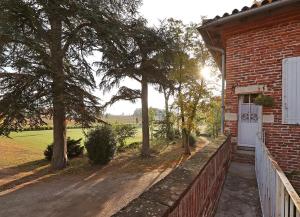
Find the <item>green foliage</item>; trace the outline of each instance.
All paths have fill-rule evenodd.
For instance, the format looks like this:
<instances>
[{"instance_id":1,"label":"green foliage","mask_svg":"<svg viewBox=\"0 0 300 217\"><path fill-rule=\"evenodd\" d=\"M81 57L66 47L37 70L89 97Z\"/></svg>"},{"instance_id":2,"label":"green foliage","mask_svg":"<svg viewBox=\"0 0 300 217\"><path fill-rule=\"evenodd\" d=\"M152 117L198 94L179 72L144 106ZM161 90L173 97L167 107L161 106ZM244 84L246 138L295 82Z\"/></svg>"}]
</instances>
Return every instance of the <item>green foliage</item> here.
<instances>
[{"instance_id":1,"label":"green foliage","mask_svg":"<svg viewBox=\"0 0 300 217\"><path fill-rule=\"evenodd\" d=\"M191 134L189 136L189 145L193 147L196 145L197 141L197 137L195 135Z\"/></svg>"},{"instance_id":2,"label":"green foliage","mask_svg":"<svg viewBox=\"0 0 300 217\"><path fill-rule=\"evenodd\" d=\"M190 154L189 146L187 143L188 137L192 131L196 129L196 116L198 111L201 110L205 101L209 94L206 84L200 76L199 69L203 68L209 61L209 53L202 40L198 36L197 28L195 24L186 25L180 20L169 19L161 23L161 28L165 39L168 43L170 48L167 54L161 57L163 58L162 64L168 73L167 79L173 81L160 85L167 102L170 94L174 95L174 105L178 112L178 122L181 122L180 126L182 131L183 143L186 153Z\"/></svg>"},{"instance_id":3,"label":"green foliage","mask_svg":"<svg viewBox=\"0 0 300 217\"><path fill-rule=\"evenodd\" d=\"M260 94L255 98L255 102L253 102L257 105L260 105L266 107L273 107L275 103L273 98L271 96L267 96L262 94Z\"/></svg>"},{"instance_id":4,"label":"green foliage","mask_svg":"<svg viewBox=\"0 0 300 217\"><path fill-rule=\"evenodd\" d=\"M156 113L155 109L150 107L148 111L149 121L149 126L151 138L152 141L153 139L154 133L156 121Z\"/></svg>"},{"instance_id":5,"label":"green foliage","mask_svg":"<svg viewBox=\"0 0 300 217\"><path fill-rule=\"evenodd\" d=\"M135 149L140 147L141 143L142 142L133 142L127 145L127 149Z\"/></svg>"},{"instance_id":6,"label":"green foliage","mask_svg":"<svg viewBox=\"0 0 300 217\"><path fill-rule=\"evenodd\" d=\"M74 157L82 156L83 154L84 148L85 147L81 146L81 142L82 138L78 139L79 140L70 139L70 137L68 137L67 140L67 155L69 159L76 158ZM44 152L45 158L50 161L51 161L53 153L53 144L49 144Z\"/></svg>"},{"instance_id":7,"label":"green foliage","mask_svg":"<svg viewBox=\"0 0 300 217\"><path fill-rule=\"evenodd\" d=\"M124 150L126 146L126 139L130 138L135 136L137 132L137 127L133 125L127 124L123 124L125 125L116 125L114 128L115 133L116 137L116 141L118 142L118 151L124 151Z\"/></svg>"},{"instance_id":8,"label":"green foliage","mask_svg":"<svg viewBox=\"0 0 300 217\"><path fill-rule=\"evenodd\" d=\"M57 113L80 123L86 127L97 121L101 111L98 98L93 94L96 84L92 68L87 59L100 49L116 42L126 29L120 27L136 16L137 9L141 2L137 0L121 0L109 1L105 0L83 1L79 0L65 1L8 0L0 0L0 7L0 111L0 135L8 135L12 131L18 131L27 126L34 128L45 124L42 118L55 116ZM54 104L59 105L64 112L55 112Z\"/></svg>"},{"instance_id":9,"label":"green foliage","mask_svg":"<svg viewBox=\"0 0 300 217\"><path fill-rule=\"evenodd\" d=\"M111 126L104 124L106 125L99 126L92 130L88 133L87 138L84 144L88 154L88 156L91 162L95 164L99 164L104 165L108 163L113 157L115 153L117 143L115 134Z\"/></svg>"},{"instance_id":10,"label":"green foliage","mask_svg":"<svg viewBox=\"0 0 300 217\"><path fill-rule=\"evenodd\" d=\"M110 89L113 87L118 87L120 83L123 79L128 77L136 81L141 83L143 79L148 83L156 83L164 78L164 75L158 66L158 61L155 55L164 49L164 42L160 37L158 31L154 28L147 27L147 21L141 17L120 27L127 33L118 35L118 43L111 43L103 47L102 52L102 59L98 64L99 68L97 72L103 76L100 86L103 90ZM133 89L123 86L120 87L118 92L106 105L112 104L120 100L126 100L134 102L141 97L141 91L137 89ZM141 115L140 111L139 114L134 115Z\"/></svg>"},{"instance_id":11,"label":"green foliage","mask_svg":"<svg viewBox=\"0 0 300 217\"><path fill-rule=\"evenodd\" d=\"M134 102L138 99L141 99L143 112L142 123L144 132L142 146L141 150L142 156L150 156L149 128L148 113L148 84L155 84L166 78L165 71L161 69L158 54L164 51L166 47L164 40L160 37L160 33L157 29L149 27L146 20L140 17L140 18L134 20L121 27L122 29L126 30L126 34L118 34L119 43L112 43L102 47L102 59L99 65L98 74L102 74L102 79L100 85L103 90L111 89L116 86L119 90L118 91L105 106L112 104L120 100L125 100ZM119 85L119 83L126 78L130 78L140 83L141 85L141 89L133 89L129 87Z\"/></svg>"},{"instance_id":12,"label":"green foliage","mask_svg":"<svg viewBox=\"0 0 300 217\"><path fill-rule=\"evenodd\" d=\"M207 106L207 110L205 113L205 122L208 135L209 135L214 138L218 136L221 129L221 101L220 97L214 97L216 98L211 98L209 103Z\"/></svg>"},{"instance_id":13,"label":"green foliage","mask_svg":"<svg viewBox=\"0 0 300 217\"><path fill-rule=\"evenodd\" d=\"M24 131L40 131L49 130L53 130L53 126L42 126L38 127L27 127L21 130ZM78 126L74 125L75 126L67 126L67 129L82 129L82 126Z\"/></svg>"},{"instance_id":14,"label":"green foliage","mask_svg":"<svg viewBox=\"0 0 300 217\"><path fill-rule=\"evenodd\" d=\"M165 121L159 121L153 135L156 139L164 139L171 140L175 139L176 135L175 136L176 131L175 133L176 130L172 127L169 128L168 123Z\"/></svg>"},{"instance_id":15,"label":"green foliage","mask_svg":"<svg viewBox=\"0 0 300 217\"><path fill-rule=\"evenodd\" d=\"M179 129L174 129L174 134L176 139L177 137L177 139L181 137L181 133Z\"/></svg>"}]
</instances>

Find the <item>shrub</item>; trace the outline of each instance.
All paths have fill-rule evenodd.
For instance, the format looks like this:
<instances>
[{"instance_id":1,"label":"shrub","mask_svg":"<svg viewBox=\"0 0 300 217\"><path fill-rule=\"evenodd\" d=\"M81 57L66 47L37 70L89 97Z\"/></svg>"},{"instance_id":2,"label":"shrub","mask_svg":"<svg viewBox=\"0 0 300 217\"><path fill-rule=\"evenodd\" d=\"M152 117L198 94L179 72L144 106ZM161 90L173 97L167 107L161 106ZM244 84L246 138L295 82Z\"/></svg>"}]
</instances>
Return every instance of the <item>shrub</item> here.
<instances>
[{"instance_id":1,"label":"shrub","mask_svg":"<svg viewBox=\"0 0 300 217\"><path fill-rule=\"evenodd\" d=\"M267 107L273 107L275 103L273 98L270 96L268 96L261 94L259 95L255 98L255 104Z\"/></svg>"},{"instance_id":2,"label":"shrub","mask_svg":"<svg viewBox=\"0 0 300 217\"><path fill-rule=\"evenodd\" d=\"M159 121L157 125L157 129L154 130L154 132L153 136L157 139L161 139L163 138L168 140L172 140L176 138L175 131L175 130L171 125L169 131L167 134L168 129L168 125L167 125L166 121Z\"/></svg>"},{"instance_id":3,"label":"shrub","mask_svg":"<svg viewBox=\"0 0 300 217\"><path fill-rule=\"evenodd\" d=\"M70 137L68 137L67 140L67 155L69 159L70 159L83 155L84 147L80 145L82 138L78 139L79 140L70 139ZM50 161L52 159L53 149L53 144L49 144L44 152L45 158Z\"/></svg>"},{"instance_id":4,"label":"shrub","mask_svg":"<svg viewBox=\"0 0 300 217\"><path fill-rule=\"evenodd\" d=\"M126 143L126 139L130 138L135 136L137 132L137 130L136 126L128 124L123 124L125 125L116 125L114 129L115 131L116 136L116 140L118 143L118 151L123 151L125 149Z\"/></svg>"},{"instance_id":5,"label":"shrub","mask_svg":"<svg viewBox=\"0 0 300 217\"><path fill-rule=\"evenodd\" d=\"M85 143L85 147L87 151L90 161L95 164L101 164L103 165L108 163L113 157L115 152L116 146L116 138L113 130L111 126L107 125L103 125L97 127L89 132Z\"/></svg>"},{"instance_id":6,"label":"shrub","mask_svg":"<svg viewBox=\"0 0 300 217\"><path fill-rule=\"evenodd\" d=\"M128 150L129 149L135 149L141 146L141 142L133 142L127 145Z\"/></svg>"},{"instance_id":7,"label":"shrub","mask_svg":"<svg viewBox=\"0 0 300 217\"><path fill-rule=\"evenodd\" d=\"M174 137L175 139L179 139L181 136L181 131L179 129L175 129L174 127Z\"/></svg>"},{"instance_id":8,"label":"shrub","mask_svg":"<svg viewBox=\"0 0 300 217\"><path fill-rule=\"evenodd\" d=\"M194 147L196 145L197 139L194 135L190 134L189 137L189 145Z\"/></svg>"}]
</instances>

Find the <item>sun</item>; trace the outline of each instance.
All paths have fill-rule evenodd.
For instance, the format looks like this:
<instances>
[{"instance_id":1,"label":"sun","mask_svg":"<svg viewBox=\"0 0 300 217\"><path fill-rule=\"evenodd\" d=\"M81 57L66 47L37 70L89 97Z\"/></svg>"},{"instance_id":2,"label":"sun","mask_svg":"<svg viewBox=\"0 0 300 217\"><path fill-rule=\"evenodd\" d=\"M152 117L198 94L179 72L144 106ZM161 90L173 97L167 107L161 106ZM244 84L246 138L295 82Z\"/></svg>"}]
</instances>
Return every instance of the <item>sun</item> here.
<instances>
[{"instance_id":1,"label":"sun","mask_svg":"<svg viewBox=\"0 0 300 217\"><path fill-rule=\"evenodd\" d=\"M209 81L211 78L211 70L210 68L205 66L206 67L203 67L200 71L200 77L204 79L205 81Z\"/></svg>"}]
</instances>

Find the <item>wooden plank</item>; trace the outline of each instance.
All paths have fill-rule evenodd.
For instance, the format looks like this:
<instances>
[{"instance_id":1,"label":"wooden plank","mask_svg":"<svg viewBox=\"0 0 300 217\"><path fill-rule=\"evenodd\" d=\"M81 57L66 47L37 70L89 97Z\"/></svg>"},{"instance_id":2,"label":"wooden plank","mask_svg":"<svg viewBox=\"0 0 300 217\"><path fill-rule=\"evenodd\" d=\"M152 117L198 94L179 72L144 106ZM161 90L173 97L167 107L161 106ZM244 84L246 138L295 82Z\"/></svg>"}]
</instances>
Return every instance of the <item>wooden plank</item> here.
<instances>
[{"instance_id":1,"label":"wooden plank","mask_svg":"<svg viewBox=\"0 0 300 217\"><path fill-rule=\"evenodd\" d=\"M290 182L285 175L282 170L277 170L277 172L287 192L291 198L291 199L295 205L296 209L300 212L300 198L299 196L293 187Z\"/></svg>"},{"instance_id":2,"label":"wooden plank","mask_svg":"<svg viewBox=\"0 0 300 217\"><path fill-rule=\"evenodd\" d=\"M289 215L290 217L294 217L294 211L295 207L293 202L291 200L290 203L290 210Z\"/></svg>"},{"instance_id":3,"label":"wooden plank","mask_svg":"<svg viewBox=\"0 0 300 217\"><path fill-rule=\"evenodd\" d=\"M280 215L281 217L285 217L285 196L284 191L285 193L284 188L282 185L281 191L280 206Z\"/></svg>"},{"instance_id":4,"label":"wooden plank","mask_svg":"<svg viewBox=\"0 0 300 217\"><path fill-rule=\"evenodd\" d=\"M281 184L279 176L278 176L276 172L275 174L276 184L276 190L275 205L275 217L281 217L281 211L280 213L281 208L280 203L281 205L281 199L282 195L281 192L282 184Z\"/></svg>"},{"instance_id":5,"label":"wooden plank","mask_svg":"<svg viewBox=\"0 0 300 217\"><path fill-rule=\"evenodd\" d=\"M289 212L289 196L287 191L284 191L284 217L288 217L289 215L288 216Z\"/></svg>"},{"instance_id":6,"label":"wooden plank","mask_svg":"<svg viewBox=\"0 0 300 217\"><path fill-rule=\"evenodd\" d=\"M262 142L261 146L256 147L255 161L255 166L258 186L259 188L262 211L264 216L271 217L299 217L300 209L300 198L299 196L279 166L270 153L266 146Z\"/></svg>"}]
</instances>

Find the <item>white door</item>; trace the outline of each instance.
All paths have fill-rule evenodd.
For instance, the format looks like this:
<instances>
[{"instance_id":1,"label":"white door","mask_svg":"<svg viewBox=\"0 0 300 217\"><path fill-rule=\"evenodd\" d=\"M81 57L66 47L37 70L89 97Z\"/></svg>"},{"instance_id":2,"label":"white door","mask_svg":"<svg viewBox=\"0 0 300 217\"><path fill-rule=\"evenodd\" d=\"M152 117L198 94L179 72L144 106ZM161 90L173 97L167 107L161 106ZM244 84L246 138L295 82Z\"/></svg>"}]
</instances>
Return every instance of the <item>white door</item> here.
<instances>
[{"instance_id":1,"label":"white door","mask_svg":"<svg viewBox=\"0 0 300 217\"><path fill-rule=\"evenodd\" d=\"M261 122L262 124L261 117L262 110L261 106L256 105L253 103L254 99L257 96L253 95L245 95L241 97L239 105L239 117L238 140L239 146L254 147L258 144L259 144L259 138L261 131Z\"/></svg>"}]
</instances>

